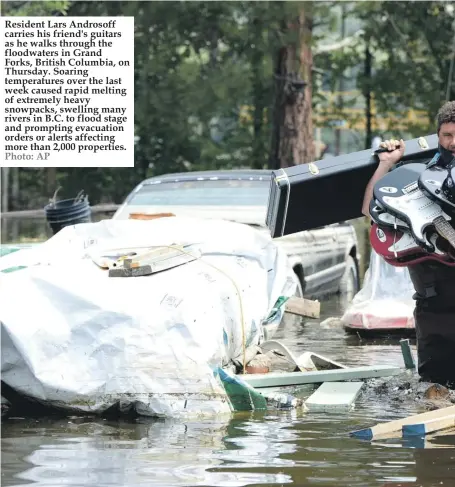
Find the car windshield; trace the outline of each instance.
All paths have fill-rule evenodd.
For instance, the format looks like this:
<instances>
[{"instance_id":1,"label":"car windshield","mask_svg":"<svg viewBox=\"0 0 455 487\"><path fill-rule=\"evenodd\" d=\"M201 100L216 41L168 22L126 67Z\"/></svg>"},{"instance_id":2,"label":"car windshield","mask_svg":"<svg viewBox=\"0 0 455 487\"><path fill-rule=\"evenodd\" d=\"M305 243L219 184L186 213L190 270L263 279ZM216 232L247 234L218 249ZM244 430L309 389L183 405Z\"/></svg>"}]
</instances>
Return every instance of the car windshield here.
<instances>
[{"instance_id":1,"label":"car windshield","mask_svg":"<svg viewBox=\"0 0 455 487\"><path fill-rule=\"evenodd\" d=\"M266 206L268 200L270 180L212 180L211 179L173 182L163 182L143 185L138 191L131 196L128 205L160 206L165 205L187 206L191 205L226 206Z\"/></svg>"}]
</instances>

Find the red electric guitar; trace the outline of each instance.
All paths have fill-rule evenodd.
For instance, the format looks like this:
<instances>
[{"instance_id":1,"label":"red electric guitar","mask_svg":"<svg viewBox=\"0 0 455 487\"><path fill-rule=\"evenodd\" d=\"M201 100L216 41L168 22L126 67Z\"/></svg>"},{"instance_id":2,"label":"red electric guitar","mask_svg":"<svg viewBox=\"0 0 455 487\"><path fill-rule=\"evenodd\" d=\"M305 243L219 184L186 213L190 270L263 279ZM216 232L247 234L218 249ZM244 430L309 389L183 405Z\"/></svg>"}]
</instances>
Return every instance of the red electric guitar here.
<instances>
[{"instance_id":1,"label":"red electric guitar","mask_svg":"<svg viewBox=\"0 0 455 487\"><path fill-rule=\"evenodd\" d=\"M427 252L420 247L415 241L412 235L407 231L393 230L383 227L379 227L375 222L370 229L370 241L373 248L377 254L381 256L390 264L398 267L407 266L430 260L437 261L450 266L455 266L455 249L445 240L436 233L429 236L429 240L435 249L435 252Z\"/></svg>"}]
</instances>

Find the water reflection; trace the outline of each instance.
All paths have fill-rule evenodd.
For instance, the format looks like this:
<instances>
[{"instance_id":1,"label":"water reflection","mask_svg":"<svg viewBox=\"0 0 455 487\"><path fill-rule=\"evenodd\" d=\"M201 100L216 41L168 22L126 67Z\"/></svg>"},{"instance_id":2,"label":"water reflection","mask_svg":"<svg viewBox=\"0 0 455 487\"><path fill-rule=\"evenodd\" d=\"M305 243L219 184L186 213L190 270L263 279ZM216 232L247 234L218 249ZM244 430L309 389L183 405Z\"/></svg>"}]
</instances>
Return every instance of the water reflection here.
<instances>
[{"instance_id":1,"label":"water reflection","mask_svg":"<svg viewBox=\"0 0 455 487\"><path fill-rule=\"evenodd\" d=\"M41 486L64 485L102 486L171 485L201 485L240 486L254 484L285 483L290 481L290 477L279 472L225 472L214 470L218 466L235 467L241 456L236 456L235 452L260 452L257 457L268 458L267 463L280 465L279 454L293 451L287 447L281 448L276 435L267 435L273 425L260 434L260 427L251 435L235 438L236 431L244 428L248 431L250 422L228 417L223 419L180 423L169 421L140 420L132 422L113 422L89 419L67 420L40 420L36 422L11 420L3 427L2 452L2 485L19 485L18 480L27 481ZM225 442L229 443L229 450L225 449Z\"/></svg>"},{"instance_id":2,"label":"water reflection","mask_svg":"<svg viewBox=\"0 0 455 487\"><path fill-rule=\"evenodd\" d=\"M356 366L380 364L402 366L403 362L399 341L403 336L399 334L386 337L366 338L347 332L336 322L332 325L321 327L320 323L331 317L340 317L344 312L346 304L338 297L321 302L321 316L319 320L303 319L288 315L278 330L276 338L298 353L309 350L326 356L350 366ZM415 339L411 341L415 354Z\"/></svg>"},{"instance_id":3,"label":"water reflection","mask_svg":"<svg viewBox=\"0 0 455 487\"><path fill-rule=\"evenodd\" d=\"M296 463L290 459L283 458L282 455L292 454L296 452L298 436L297 432L290 428L293 417L297 418L298 412L294 411L272 416L253 416L250 421L230 422L229 435L225 440L225 450L217 453L216 457L224 461L226 467L231 463L238 463L242 469L246 463L249 469L264 466L272 467L292 466Z\"/></svg>"},{"instance_id":4,"label":"water reflection","mask_svg":"<svg viewBox=\"0 0 455 487\"><path fill-rule=\"evenodd\" d=\"M447 436L422 445L394 441L370 443L347 438L346 433L352 426L352 419L342 415L307 415L295 411L287 413L265 414L247 414L230 417L189 422L157 421L142 419L135 421L111 421L89 418L22 420L10 420L3 425L2 454L2 485L73 486L127 486L150 485L235 486L276 484L358 486L383 485L442 485L452 485L455 480L455 436Z\"/></svg>"},{"instance_id":5,"label":"water reflection","mask_svg":"<svg viewBox=\"0 0 455 487\"><path fill-rule=\"evenodd\" d=\"M410 401L405 404L364 393L357 402L355 410L347 414L304 413L300 410L287 412L247 413L194 421L156 421L146 418L130 421L118 421L89 418L68 418L10 419L2 423L2 485L66 486L126 487L145 486L258 486L291 484L305 486L414 486L455 485L455 434L423 439L377 441L372 443L350 438L347 433L361 427L419 412L418 405ZM303 327L301 320L289 316L278 332L278 337L297 354L309 349L350 365L371 365L377 363L403 365L398 338L367 340L346 334L340 327L324 328L315 320L307 320ZM339 316L342 311L338 299L323 303L321 321L331 316Z\"/></svg>"}]
</instances>

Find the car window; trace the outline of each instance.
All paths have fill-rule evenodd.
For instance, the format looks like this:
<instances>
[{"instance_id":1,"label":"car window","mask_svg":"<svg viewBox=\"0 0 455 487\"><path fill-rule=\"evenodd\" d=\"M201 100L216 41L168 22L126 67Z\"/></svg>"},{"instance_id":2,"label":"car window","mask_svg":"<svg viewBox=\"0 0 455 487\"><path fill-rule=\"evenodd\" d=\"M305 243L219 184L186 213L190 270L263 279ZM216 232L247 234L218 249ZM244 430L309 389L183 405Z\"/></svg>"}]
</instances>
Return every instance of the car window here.
<instances>
[{"instance_id":1,"label":"car window","mask_svg":"<svg viewBox=\"0 0 455 487\"><path fill-rule=\"evenodd\" d=\"M270 182L267 178L263 180L201 180L170 182L163 182L151 184L146 184L129 198L128 205L198 205L222 205L267 206Z\"/></svg>"}]
</instances>

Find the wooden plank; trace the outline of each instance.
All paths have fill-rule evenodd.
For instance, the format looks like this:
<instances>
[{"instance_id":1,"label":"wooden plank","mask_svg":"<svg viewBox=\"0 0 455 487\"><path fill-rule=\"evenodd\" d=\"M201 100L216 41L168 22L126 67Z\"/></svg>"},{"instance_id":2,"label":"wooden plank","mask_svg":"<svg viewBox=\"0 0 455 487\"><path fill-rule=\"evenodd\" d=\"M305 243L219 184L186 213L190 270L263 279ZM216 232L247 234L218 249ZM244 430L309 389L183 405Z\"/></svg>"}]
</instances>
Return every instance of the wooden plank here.
<instances>
[{"instance_id":1,"label":"wooden plank","mask_svg":"<svg viewBox=\"0 0 455 487\"><path fill-rule=\"evenodd\" d=\"M430 420L423 421L419 423L404 425L402 427L402 437L419 436L425 436L426 434L454 427L455 425L455 413L443 417Z\"/></svg>"},{"instance_id":2,"label":"wooden plank","mask_svg":"<svg viewBox=\"0 0 455 487\"><path fill-rule=\"evenodd\" d=\"M304 372L274 372L266 374L240 375L238 376L255 388L294 386L305 384L352 380L383 377L396 375L402 372L401 368L393 366L384 365L380 366L369 366L341 369Z\"/></svg>"},{"instance_id":3,"label":"wooden plank","mask_svg":"<svg viewBox=\"0 0 455 487\"><path fill-rule=\"evenodd\" d=\"M364 385L364 382L325 382L305 401L305 405L309 411L339 412L348 411L353 407L355 401Z\"/></svg>"},{"instance_id":4,"label":"wooden plank","mask_svg":"<svg viewBox=\"0 0 455 487\"><path fill-rule=\"evenodd\" d=\"M434 419L441 418L450 414L455 414L455 406L448 407L420 414L389 422L378 424L372 427L356 431L350 433L350 435L358 438L370 440L387 437L390 437L390 434L400 431L399 437L401 434L402 426L415 424Z\"/></svg>"},{"instance_id":5,"label":"wooden plank","mask_svg":"<svg viewBox=\"0 0 455 487\"><path fill-rule=\"evenodd\" d=\"M314 318L320 318L320 301L314 301L303 298L297 297L290 297L285 304L285 312L298 315L303 316Z\"/></svg>"},{"instance_id":6,"label":"wooden plank","mask_svg":"<svg viewBox=\"0 0 455 487\"><path fill-rule=\"evenodd\" d=\"M196 249L186 249L182 246L172 246L168 247L159 247L145 253L116 261L110 266L109 273L109 277L131 277L148 275L170 269L193 261L200 257L201 253Z\"/></svg>"}]
</instances>

